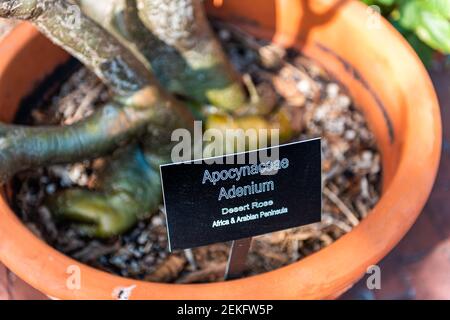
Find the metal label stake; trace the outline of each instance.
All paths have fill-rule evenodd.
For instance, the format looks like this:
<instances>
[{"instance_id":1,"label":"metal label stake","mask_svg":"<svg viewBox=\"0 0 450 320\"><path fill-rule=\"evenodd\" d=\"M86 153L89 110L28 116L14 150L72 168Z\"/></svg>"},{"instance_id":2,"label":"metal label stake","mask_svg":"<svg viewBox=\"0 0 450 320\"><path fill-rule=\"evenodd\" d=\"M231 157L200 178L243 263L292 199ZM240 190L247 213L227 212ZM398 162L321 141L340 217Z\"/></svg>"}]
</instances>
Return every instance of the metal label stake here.
<instances>
[{"instance_id":1,"label":"metal label stake","mask_svg":"<svg viewBox=\"0 0 450 320\"><path fill-rule=\"evenodd\" d=\"M248 251L249 251L252 239L252 237L248 237L250 238L246 238L233 241L225 273L224 280L230 280L239 278L245 270Z\"/></svg>"}]
</instances>

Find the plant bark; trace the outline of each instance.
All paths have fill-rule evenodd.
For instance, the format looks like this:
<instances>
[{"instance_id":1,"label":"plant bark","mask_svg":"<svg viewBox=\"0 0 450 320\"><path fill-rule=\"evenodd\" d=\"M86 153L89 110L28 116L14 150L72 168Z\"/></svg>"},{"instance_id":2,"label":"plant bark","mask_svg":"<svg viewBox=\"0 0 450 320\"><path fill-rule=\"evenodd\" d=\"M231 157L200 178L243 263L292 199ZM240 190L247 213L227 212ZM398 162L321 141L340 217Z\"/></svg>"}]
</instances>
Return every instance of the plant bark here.
<instances>
[{"instance_id":1,"label":"plant bark","mask_svg":"<svg viewBox=\"0 0 450 320\"><path fill-rule=\"evenodd\" d=\"M80 224L76 227L85 235L105 238L120 234L132 227L136 222L154 213L158 207L162 197L161 186L158 167L148 162L145 155L137 145L132 145L119 151L109 159L108 163L99 176L97 182L97 188L93 190L74 188L63 191L47 199L47 205L52 213L58 218L69 219Z\"/></svg>"},{"instance_id":2,"label":"plant bark","mask_svg":"<svg viewBox=\"0 0 450 320\"><path fill-rule=\"evenodd\" d=\"M162 148L170 148L170 137L172 128L190 128L192 121L189 114L182 109L178 110L171 109L169 104L150 108L140 104L141 100L148 103L145 92L137 92L132 98L128 98L120 103L112 102L107 104L88 118L68 126L51 126L33 127L4 124L0 124L0 183L4 183L17 172L36 167L59 163L68 163L93 158L107 154L138 137L143 141L149 150L158 150Z\"/></svg>"},{"instance_id":3,"label":"plant bark","mask_svg":"<svg viewBox=\"0 0 450 320\"><path fill-rule=\"evenodd\" d=\"M155 54L151 59L152 66L156 73L165 75L168 79L173 78L179 78L184 92L202 102L206 101L215 106L229 110L233 110L243 105L246 101L245 92L237 75L225 55L220 44L215 37L208 23L201 0L183 0L175 1L153 0L136 0L141 20L147 27L162 43L162 52Z\"/></svg>"},{"instance_id":4,"label":"plant bark","mask_svg":"<svg viewBox=\"0 0 450 320\"><path fill-rule=\"evenodd\" d=\"M37 128L0 124L0 183L4 183L13 174L32 167L79 160L106 154L121 143L125 143L137 135L142 135L148 147L157 149L170 143L170 133L177 128L191 128L193 119L186 107L166 93L141 63L117 40L93 21L80 13L75 13L77 22L73 20L73 5L65 0L0 0L0 17L18 18L31 21L53 41L60 45L80 60L98 76L116 95L116 99L94 115L71 126Z\"/></svg>"}]
</instances>

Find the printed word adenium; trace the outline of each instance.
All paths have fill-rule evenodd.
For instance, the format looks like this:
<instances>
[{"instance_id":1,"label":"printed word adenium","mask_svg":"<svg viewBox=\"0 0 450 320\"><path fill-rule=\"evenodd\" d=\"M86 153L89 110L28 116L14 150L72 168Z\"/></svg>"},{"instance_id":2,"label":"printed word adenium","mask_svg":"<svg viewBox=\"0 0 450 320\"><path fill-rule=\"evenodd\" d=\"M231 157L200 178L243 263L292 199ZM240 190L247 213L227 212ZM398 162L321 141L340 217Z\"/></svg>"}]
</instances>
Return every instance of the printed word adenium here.
<instances>
[{"instance_id":1,"label":"printed word adenium","mask_svg":"<svg viewBox=\"0 0 450 320\"><path fill-rule=\"evenodd\" d=\"M220 181L233 180L238 181L243 177L258 175L271 175L275 174L280 170L289 168L289 161L286 157L281 160L269 161L258 164L248 165L232 168L226 170L209 172L211 171L205 169L203 176L202 184L211 183L214 185ZM256 183L252 180L249 185L239 186L233 185L228 189L221 187L218 197L218 201L225 199L229 199L238 198L250 195L267 192L275 190L275 186L274 181L268 179L267 181Z\"/></svg>"}]
</instances>

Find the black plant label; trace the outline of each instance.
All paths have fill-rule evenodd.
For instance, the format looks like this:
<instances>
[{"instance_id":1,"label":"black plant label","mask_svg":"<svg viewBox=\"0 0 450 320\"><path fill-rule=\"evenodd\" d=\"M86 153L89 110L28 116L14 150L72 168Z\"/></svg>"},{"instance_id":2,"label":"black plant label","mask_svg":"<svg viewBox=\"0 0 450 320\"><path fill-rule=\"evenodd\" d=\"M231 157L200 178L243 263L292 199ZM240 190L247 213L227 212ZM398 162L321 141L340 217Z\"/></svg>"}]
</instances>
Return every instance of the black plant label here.
<instances>
[{"instance_id":1,"label":"black plant label","mask_svg":"<svg viewBox=\"0 0 450 320\"><path fill-rule=\"evenodd\" d=\"M321 138L296 142L273 147L219 157L164 165L160 166L170 250L189 248L250 237L318 222L321 220L322 195L321 162Z\"/></svg>"}]
</instances>

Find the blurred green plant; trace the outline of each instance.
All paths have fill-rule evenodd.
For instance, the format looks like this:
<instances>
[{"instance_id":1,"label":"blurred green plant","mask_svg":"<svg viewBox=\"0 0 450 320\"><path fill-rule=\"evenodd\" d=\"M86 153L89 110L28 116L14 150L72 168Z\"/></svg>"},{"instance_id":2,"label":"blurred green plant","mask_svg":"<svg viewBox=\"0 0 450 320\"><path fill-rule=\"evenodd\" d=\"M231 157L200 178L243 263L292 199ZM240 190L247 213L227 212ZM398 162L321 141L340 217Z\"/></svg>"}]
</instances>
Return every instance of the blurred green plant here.
<instances>
[{"instance_id":1,"label":"blurred green plant","mask_svg":"<svg viewBox=\"0 0 450 320\"><path fill-rule=\"evenodd\" d=\"M374 5L379 7L382 15L388 19L409 42L421 58L425 65L430 65L435 51L439 52L446 55L450 54L450 0L361 0L369 6Z\"/></svg>"}]
</instances>

